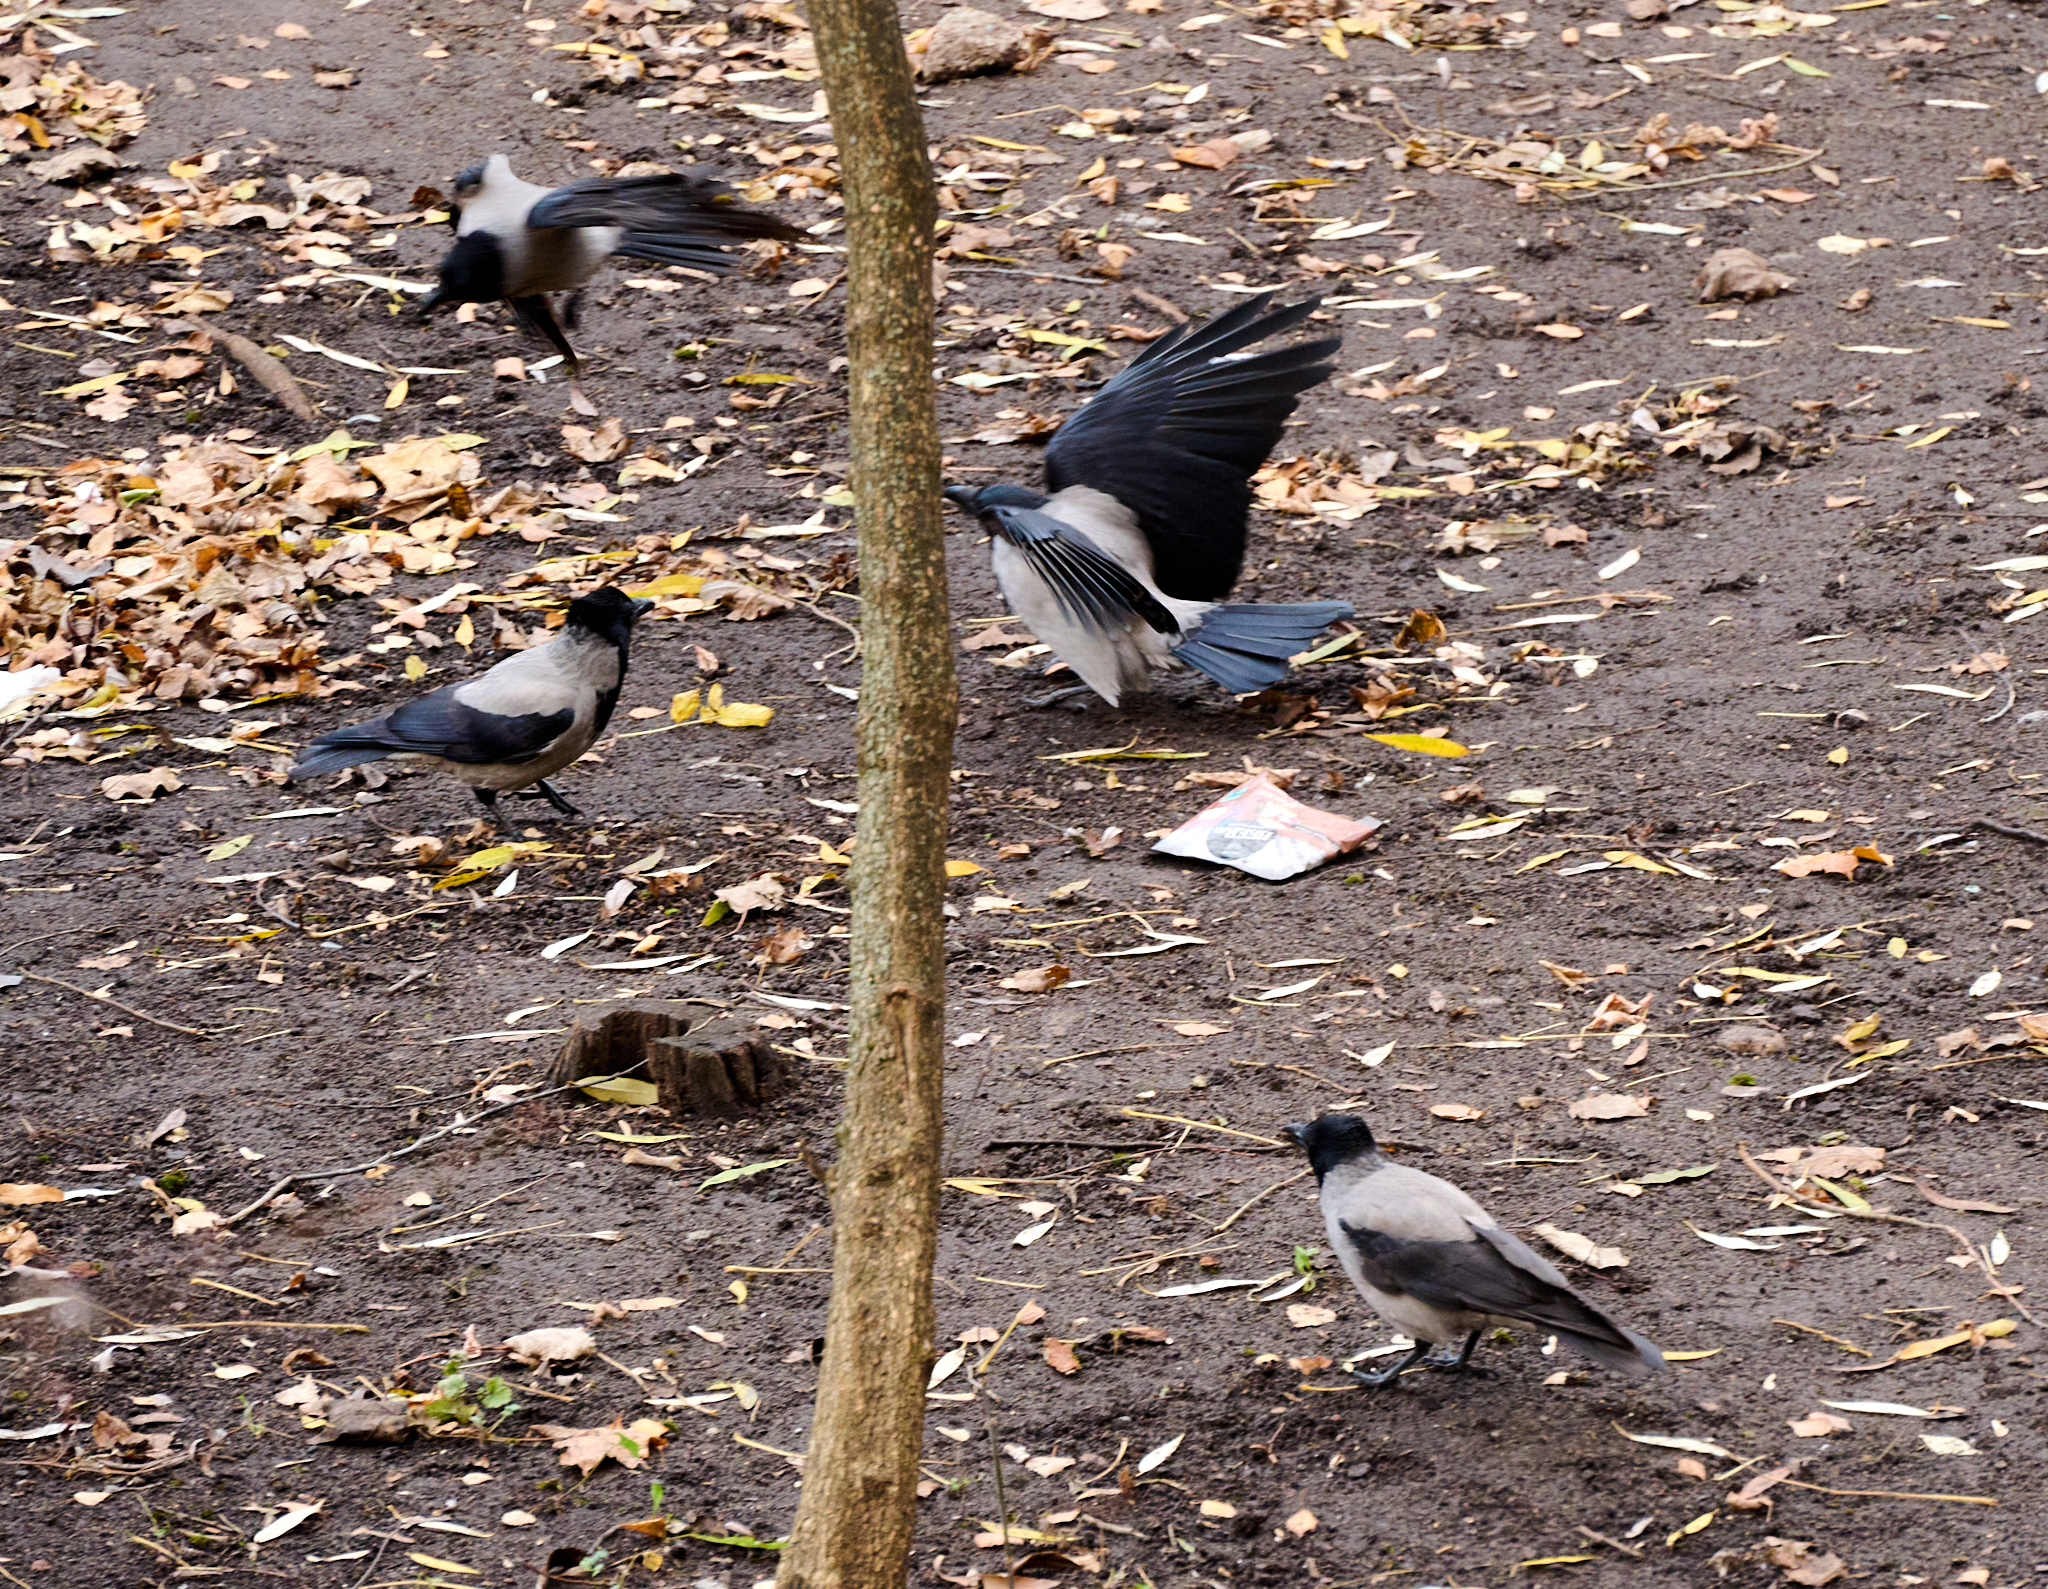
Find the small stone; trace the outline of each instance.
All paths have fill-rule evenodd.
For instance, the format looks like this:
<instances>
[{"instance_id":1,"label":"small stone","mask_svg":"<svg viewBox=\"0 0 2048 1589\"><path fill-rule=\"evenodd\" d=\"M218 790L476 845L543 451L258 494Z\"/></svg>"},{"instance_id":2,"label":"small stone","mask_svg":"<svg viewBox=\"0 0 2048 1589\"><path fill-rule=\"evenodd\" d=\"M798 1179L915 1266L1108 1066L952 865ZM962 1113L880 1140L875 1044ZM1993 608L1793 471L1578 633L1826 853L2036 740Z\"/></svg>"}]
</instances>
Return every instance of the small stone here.
<instances>
[{"instance_id":1,"label":"small stone","mask_svg":"<svg viewBox=\"0 0 2048 1589\"><path fill-rule=\"evenodd\" d=\"M1742 1057L1759 1057L1781 1053L1787 1046L1785 1038L1775 1030L1759 1026L1731 1026L1723 1029L1718 1041L1723 1048Z\"/></svg>"},{"instance_id":2,"label":"small stone","mask_svg":"<svg viewBox=\"0 0 2048 1589\"><path fill-rule=\"evenodd\" d=\"M919 62L919 74L928 82L942 82L1010 68L1031 54L1031 32L1014 21L979 10L963 7L946 11L932 29Z\"/></svg>"}]
</instances>

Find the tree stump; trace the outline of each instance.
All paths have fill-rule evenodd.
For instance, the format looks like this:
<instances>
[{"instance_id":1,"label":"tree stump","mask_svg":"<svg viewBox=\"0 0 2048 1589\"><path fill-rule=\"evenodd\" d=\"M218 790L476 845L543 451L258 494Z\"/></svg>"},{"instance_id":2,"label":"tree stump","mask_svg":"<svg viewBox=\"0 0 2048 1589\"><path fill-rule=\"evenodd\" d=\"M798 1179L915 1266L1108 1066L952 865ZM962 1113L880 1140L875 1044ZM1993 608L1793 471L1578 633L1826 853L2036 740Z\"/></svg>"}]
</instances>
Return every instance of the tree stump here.
<instances>
[{"instance_id":1,"label":"tree stump","mask_svg":"<svg viewBox=\"0 0 2048 1589\"><path fill-rule=\"evenodd\" d=\"M752 1111L788 1090L788 1068L743 1019L680 1000L641 1000L577 1018L551 1071L551 1084L564 1087L586 1078L617 1075L640 1067L657 1088L659 1105L674 1115L726 1116Z\"/></svg>"},{"instance_id":2,"label":"tree stump","mask_svg":"<svg viewBox=\"0 0 2048 1589\"><path fill-rule=\"evenodd\" d=\"M781 1058L741 1018L719 1014L693 1025L686 1034L656 1038L649 1051L649 1074L658 1086L661 1104L675 1114L722 1116L751 1112L789 1089L788 1071Z\"/></svg>"}]
</instances>

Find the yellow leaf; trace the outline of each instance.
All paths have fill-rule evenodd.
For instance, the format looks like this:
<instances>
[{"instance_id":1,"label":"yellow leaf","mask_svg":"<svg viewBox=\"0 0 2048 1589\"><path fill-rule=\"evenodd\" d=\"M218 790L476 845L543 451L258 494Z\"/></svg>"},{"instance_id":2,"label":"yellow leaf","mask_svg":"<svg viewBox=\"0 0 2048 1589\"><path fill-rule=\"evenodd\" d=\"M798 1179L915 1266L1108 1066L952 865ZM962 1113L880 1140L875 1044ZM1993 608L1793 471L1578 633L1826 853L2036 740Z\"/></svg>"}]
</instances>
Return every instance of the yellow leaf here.
<instances>
[{"instance_id":1,"label":"yellow leaf","mask_svg":"<svg viewBox=\"0 0 2048 1589\"><path fill-rule=\"evenodd\" d=\"M2010 322L1993 318L1953 317L1953 322L1988 329L2011 329Z\"/></svg>"},{"instance_id":2,"label":"yellow leaf","mask_svg":"<svg viewBox=\"0 0 2048 1589\"><path fill-rule=\"evenodd\" d=\"M1447 739L1429 735L1405 733L1380 733L1362 736L1393 748L1437 757L1460 758L1470 753L1467 747Z\"/></svg>"},{"instance_id":3,"label":"yellow leaf","mask_svg":"<svg viewBox=\"0 0 2048 1589\"><path fill-rule=\"evenodd\" d=\"M851 856L840 852L827 843L820 841L817 860L826 864L846 865L851 863Z\"/></svg>"},{"instance_id":4,"label":"yellow leaf","mask_svg":"<svg viewBox=\"0 0 2048 1589\"><path fill-rule=\"evenodd\" d=\"M401 407L408 397L410 377L401 375L393 384L383 404L384 408L388 410Z\"/></svg>"},{"instance_id":5,"label":"yellow leaf","mask_svg":"<svg viewBox=\"0 0 2048 1589\"><path fill-rule=\"evenodd\" d=\"M1809 1175L1808 1179L1826 1191L1844 1206L1859 1212L1872 1212L1872 1205L1857 1193L1817 1175Z\"/></svg>"},{"instance_id":6,"label":"yellow leaf","mask_svg":"<svg viewBox=\"0 0 2048 1589\"><path fill-rule=\"evenodd\" d=\"M1673 870L1635 852L1622 850L1604 852L1604 858L1615 865L1663 875L1679 875Z\"/></svg>"},{"instance_id":7,"label":"yellow leaf","mask_svg":"<svg viewBox=\"0 0 2048 1589\"><path fill-rule=\"evenodd\" d=\"M626 593L634 597L659 597L673 595L696 595L705 582L704 576L687 573L674 573L662 576L646 584L628 589Z\"/></svg>"},{"instance_id":8,"label":"yellow leaf","mask_svg":"<svg viewBox=\"0 0 2048 1589\"><path fill-rule=\"evenodd\" d=\"M475 637L475 628L470 616L465 613L461 619L453 636L454 642L466 649L472 645Z\"/></svg>"},{"instance_id":9,"label":"yellow leaf","mask_svg":"<svg viewBox=\"0 0 2048 1589\"><path fill-rule=\"evenodd\" d=\"M1845 765L1850 756L1847 747L1837 747L1828 753L1825 760L1832 765L1837 766Z\"/></svg>"},{"instance_id":10,"label":"yellow leaf","mask_svg":"<svg viewBox=\"0 0 2048 1589\"><path fill-rule=\"evenodd\" d=\"M1674 1547L1679 1539L1700 1532L1715 1520L1716 1513L1711 1511L1697 1517L1672 1533L1667 1538L1667 1548Z\"/></svg>"},{"instance_id":11,"label":"yellow leaf","mask_svg":"<svg viewBox=\"0 0 2048 1589\"><path fill-rule=\"evenodd\" d=\"M1664 1352L1661 1354L1666 1362L1680 1362L1698 1360L1712 1357L1725 1349L1719 1347L1711 1349L1694 1351Z\"/></svg>"},{"instance_id":12,"label":"yellow leaf","mask_svg":"<svg viewBox=\"0 0 2048 1589\"><path fill-rule=\"evenodd\" d=\"M1905 444L1906 450L1929 446L1952 433L1954 426L1942 426Z\"/></svg>"},{"instance_id":13,"label":"yellow leaf","mask_svg":"<svg viewBox=\"0 0 2048 1589\"><path fill-rule=\"evenodd\" d=\"M721 726L740 728L756 728L766 726L774 714L774 709L764 705L738 703L716 704L708 718Z\"/></svg>"},{"instance_id":14,"label":"yellow leaf","mask_svg":"<svg viewBox=\"0 0 2048 1589\"><path fill-rule=\"evenodd\" d=\"M1544 1558L1537 1558L1525 1560L1518 1563L1515 1570L1534 1567L1582 1563L1596 1559L1593 1555L1564 1555Z\"/></svg>"},{"instance_id":15,"label":"yellow leaf","mask_svg":"<svg viewBox=\"0 0 2048 1589\"><path fill-rule=\"evenodd\" d=\"M1541 868L1570 853L1568 849L1553 852L1549 852L1532 859L1516 870L1519 872L1527 872Z\"/></svg>"},{"instance_id":16,"label":"yellow leaf","mask_svg":"<svg viewBox=\"0 0 2048 1589\"><path fill-rule=\"evenodd\" d=\"M1846 1063L1851 1067L1899 1053L1910 1048L1912 1041L1909 1037L1876 1045L1859 1053Z\"/></svg>"},{"instance_id":17,"label":"yellow leaf","mask_svg":"<svg viewBox=\"0 0 2048 1589\"><path fill-rule=\"evenodd\" d=\"M689 722L698 712L701 700L701 692L695 689L675 695L672 700L670 714L673 721L679 724Z\"/></svg>"},{"instance_id":18,"label":"yellow leaf","mask_svg":"<svg viewBox=\"0 0 2048 1589\"><path fill-rule=\"evenodd\" d=\"M1074 179L1074 185L1090 182L1104 175L1107 169L1106 158L1099 157Z\"/></svg>"},{"instance_id":19,"label":"yellow leaf","mask_svg":"<svg viewBox=\"0 0 2048 1589\"><path fill-rule=\"evenodd\" d=\"M1839 1041L1846 1045L1850 1045L1861 1042L1875 1033L1881 1025L1882 1015L1872 1014L1848 1026L1840 1035Z\"/></svg>"},{"instance_id":20,"label":"yellow leaf","mask_svg":"<svg viewBox=\"0 0 2048 1589\"><path fill-rule=\"evenodd\" d=\"M1903 958L1909 947L1908 941L1901 937L1894 937L1889 939L1886 947L1888 955L1895 959Z\"/></svg>"},{"instance_id":21,"label":"yellow leaf","mask_svg":"<svg viewBox=\"0 0 2048 1589\"><path fill-rule=\"evenodd\" d=\"M987 1178L971 1177L946 1179L943 1183L947 1187L981 1196L992 1197L1019 1197L1021 1193L998 1190L996 1181Z\"/></svg>"},{"instance_id":22,"label":"yellow leaf","mask_svg":"<svg viewBox=\"0 0 2048 1589\"><path fill-rule=\"evenodd\" d=\"M418 1552L408 1552L408 1557L416 1563L434 1570L452 1572L469 1575L478 1575L479 1569Z\"/></svg>"},{"instance_id":23,"label":"yellow leaf","mask_svg":"<svg viewBox=\"0 0 2048 1589\"><path fill-rule=\"evenodd\" d=\"M990 136L980 135L972 135L970 140L988 146L1016 152L1027 152L1044 153L1049 152L1042 146L1036 146L1004 140Z\"/></svg>"},{"instance_id":24,"label":"yellow leaf","mask_svg":"<svg viewBox=\"0 0 2048 1589\"><path fill-rule=\"evenodd\" d=\"M1330 26L1323 29L1319 35L1320 41L1328 52L1340 59L1349 59L1348 49L1343 40L1341 28Z\"/></svg>"},{"instance_id":25,"label":"yellow leaf","mask_svg":"<svg viewBox=\"0 0 2048 1589\"><path fill-rule=\"evenodd\" d=\"M416 654L407 656L403 666L403 670L409 680L417 681L425 676L427 670L427 666L422 658Z\"/></svg>"},{"instance_id":26,"label":"yellow leaf","mask_svg":"<svg viewBox=\"0 0 2048 1589\"><path fill-rule=\"evenodd\" d=\"M953 878L967 877L983 871L983 867L971 861L963 859L948 859L945 864L946 877Z\"/></svg>"},{"instance_id":27,"label":"yellow leaf","mask_svg":"<svg viewBox=\"0 0 2048 1589\"><path fill-rule=\"evenodd\" d=\"M654 1084L630 1078L606 1078L580 1084L580 1089L597 1101L619 1103L639 1107L651 1106L657 1102L658 1090Z\"/></svg>"},{"instance_id":28,"label":"yellow leaf","mask_svg":"<svg viewBox=\"0 0 2048 1589\"><path fill-rule=\"evenodd\" d=\"M1782 63L1792 71L1804 76L1826 78L1831 77L1831 73L1794 57L1785 56Z\"/></svg>"}]
</instances>

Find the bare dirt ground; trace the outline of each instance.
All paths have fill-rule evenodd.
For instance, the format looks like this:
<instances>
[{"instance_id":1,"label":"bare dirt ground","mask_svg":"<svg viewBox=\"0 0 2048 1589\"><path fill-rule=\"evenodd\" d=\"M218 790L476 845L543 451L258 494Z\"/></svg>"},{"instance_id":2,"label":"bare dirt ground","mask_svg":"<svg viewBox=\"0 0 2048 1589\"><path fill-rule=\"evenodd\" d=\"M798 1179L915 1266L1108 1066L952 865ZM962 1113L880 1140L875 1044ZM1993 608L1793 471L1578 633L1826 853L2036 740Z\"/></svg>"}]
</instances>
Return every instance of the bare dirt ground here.
<instances>
[{"instance_id":1,"label":"bare dirt ground","mask_svg":"<svg viewBox=\"0 0 2048 1589\"><path fill-rule=\"evenodd\" d=\"M941 411L958 478L1035 480L1033 441L1149 337L1265 286L1324 293L1346 373L1306 397L1255 524L1246 599L1350 598L1358 637L1246 704L1184 679L1122 709L1026 710L1046 661L1002 614L976 533L955 533L961 680L953 977L936 1384L914 1582L1003 1572L1002 1506L1026 1576L1063 1583L1709 1584L2031 1582L2048 1570L2039 1308L2048 704L2039 103L2048 32L2035 6L1872 0L1830 11L1491 4L1355 12L1054 2L1059 46L1035 71L933 85L927 108L948 216ZM9 1260L1 1566L14 1584L82 1586L253 1576L322 1585L532 1583L539 1568L744 1589L774 1563L796 1499L825 1294L827 1203L797 1150L828 1152L837 1103L858 582L844 507L834 169L798 13L784 5L157 1L33 35L52 58L10 63L1 209L10 388L0 399L11 656L65 673L0 752L9 1196ZM1525 1234L1587 1237L1576 1281L1681 1359L1642 1386L1581 1368L1526 1334L1482 1349L1487 1373L1356 1389L1339 1364L1389 1337L1342 1281L1279 1125L1346 1103ZM714 286L621 262L590 293L577 334L598 416L582 416L501 312L422 325L406 307L446 242L426 187L495 149L542 182L648 161L701 162L812 228L814 244ZM658 585L614 734L564 780L589 821L479 823L467 794L423 777L283 788L290 746L487 663L595 580ZM568 1092L463 1123L537 1089L569 1019L630 997L696 998L759 1018L800 1082L763 1116L720 1125ZM1373 848L1277 886L1147 853L1250 758L1321 808L1384 821ZM1773 298L1698 302L1702 262L1739 245L1794 282ZM548 1373L509 1360L508 1337L579 1325L598 1349ZM292 418L224 333L284 355L319 417ZM360 1391L412 1398L387 1435L322 1442ZM672 697L714 684L767 726L670 721ZM282 1176L364 1165L451 1125L458 1131L365 1172L320 1174L228 1225ZM790 897L738 918L713 900L768 873ZM1431 758L1365 736L1436 732L1472 754ZM1055 963L1072 979L1045 994L1003 984ZM1061 759L1111 747L1193 759Z\"/></svg>"}]
</instances>

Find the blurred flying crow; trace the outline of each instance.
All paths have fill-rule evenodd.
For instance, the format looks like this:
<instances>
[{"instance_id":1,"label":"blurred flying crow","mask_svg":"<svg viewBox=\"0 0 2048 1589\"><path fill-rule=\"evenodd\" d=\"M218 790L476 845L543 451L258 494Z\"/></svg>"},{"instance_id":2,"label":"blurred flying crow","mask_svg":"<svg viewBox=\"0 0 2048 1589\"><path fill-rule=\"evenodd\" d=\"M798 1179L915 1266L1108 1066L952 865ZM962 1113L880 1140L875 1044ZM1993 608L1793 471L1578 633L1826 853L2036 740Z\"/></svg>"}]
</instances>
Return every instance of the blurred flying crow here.
<instances>
[{"instance_id":1,"label":"blurred flying crow","mask_svg":"<svg viewBox=\"0 0 2048 1589\"><path fill-rule=\"evenodd\" d=\"M1663 1368L1664 1357L1650 1341L1608 1317L1578 1294L1552 1265L1503 1228L1467 1194L1449 1182L1385 1158L1364 1119L1332 1112L1310 1123L1285 1125L1282 1132L1304 1148L1319 1182L1328 1238L1352 1284L1382 1318L1416 1343L1404 1360L1376 1374L1352 1371L1364 1385L1384 1385L1417 1364L1432 1345L1446 1346L1463 1336L1463 1345L1429 1358L1430 1366L1465 1367L1483 1329L1520 1323L1548 1332L1603 1365L1638 1376Z\"/></svg>"},{"instance_id":2,"label":"blurred flying crow","mask_svg":"<svg viewBox=\"0 0 2048 1589\"><path fill-rule=\"evenodd\" d=\"M1260 353L1248 350L1308 319L1320 299L1273 311L1266 293L1194 329L1183 327L1151 344L1054 435L1044 458L1048 494L1008 485L947 488L948 499L976 515L992 537L992 566L1012 612L1092 689L1113 706L1178 660L1198 669L1233 693L1255 692L1277 683L1318 632L1353 611L1348 603L1230 604L1226 600L1244 561L1251 478L1278 441L1300 394L1329 376L1341 339L1332 337Z\"/></svg>"},{"instance_id":3,"label":"blurred flying crow","mask_svg":"<svg viewBox=\"0 0 2048 1589\"><path fill-rule=\"evenodd\" d=\"M439 689L371 722L330 731L311 742L289 774L294 781L386 758L420 762L447 772L470 787L485 806L494 806L499 792L524 791L523 798L545 798L567 816L581 813L547 780L586 752L610 720L625 676L632 627L653 602L630 598L613 587L602 587L571 602L562 628L551 641L508 657L477 678Z\"/></svg>"},{"instance_id":4,"label":"blurred flying crow","mask_svg":"<svg viewBox=\"0 0 2048 1589\"><path fill-rule=\"evenodd\" d=\"M455 178L456 242L440 263L438 289L420 306L423 315L446 303L506 301L524 325L546 339L563 356L572 385L579 379L578 359L555 316L547 294L580 290L607 256L618 255L724 275L736 262L725 246L760 239L791 240L804 234L779 218L737 206L717 183L677 174L585 179L552 190L516 178L503 154L495 154Z\"/></svg>"}]
</instances>

